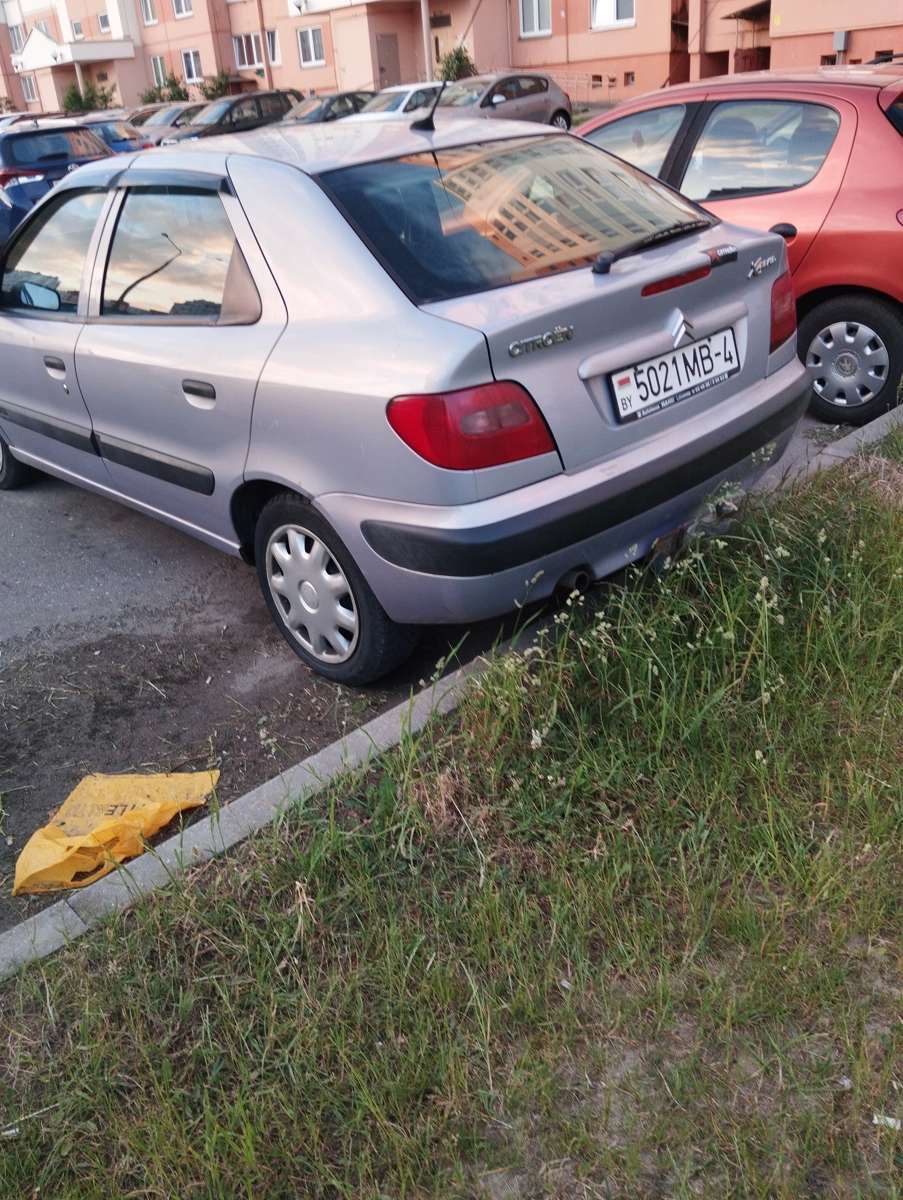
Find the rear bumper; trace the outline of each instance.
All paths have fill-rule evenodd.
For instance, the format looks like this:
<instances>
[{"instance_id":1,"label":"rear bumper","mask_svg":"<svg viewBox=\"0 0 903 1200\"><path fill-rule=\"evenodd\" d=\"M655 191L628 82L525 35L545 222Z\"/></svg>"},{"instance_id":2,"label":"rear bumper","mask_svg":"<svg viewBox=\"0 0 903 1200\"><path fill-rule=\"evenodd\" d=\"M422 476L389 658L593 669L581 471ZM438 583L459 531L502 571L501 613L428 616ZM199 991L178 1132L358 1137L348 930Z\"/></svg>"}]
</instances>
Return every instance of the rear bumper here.
<instances>
[{"instance_id":1,"label":"rear bumper","mask_svg":"<svg viewBox=\"0 0 903 1200\"><path fill-rule=\"evenodd\" d=\"M341 535L390 617L405 623L463 622L498 615L527 600L548 597L564 574L578 567L599 578L644 555L657 537L693 520L716 489L727 484L747 487L782 454L805 408L808 394L808 374L796 358L753 387L677 426L657 433L615 458L571 474L564 473L488 500L453 508L405 504L343 494L322 495L316 503Z\"/></svg>"}]
</instances>

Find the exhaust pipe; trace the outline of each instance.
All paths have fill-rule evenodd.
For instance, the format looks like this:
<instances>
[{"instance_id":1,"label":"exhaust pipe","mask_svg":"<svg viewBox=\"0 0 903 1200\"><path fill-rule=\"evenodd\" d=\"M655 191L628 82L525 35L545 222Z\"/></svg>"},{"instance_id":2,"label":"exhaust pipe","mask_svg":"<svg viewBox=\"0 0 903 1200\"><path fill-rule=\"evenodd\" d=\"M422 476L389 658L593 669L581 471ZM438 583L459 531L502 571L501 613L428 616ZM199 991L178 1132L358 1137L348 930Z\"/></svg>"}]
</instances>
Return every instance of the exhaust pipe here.
<instances>
[{"instance_id":1,"label":"exhaust pipe","mask_svg":"<svg viewBox=\"0 0 903 1200\"><path fill-rule=\"evenodd\" d=\"M568 595L575 591L583 593L589 588L593 580L592 574L588 568L582 566L573 568L562 576L557 585L558 590Z\"/></svg>"}]
</instances>

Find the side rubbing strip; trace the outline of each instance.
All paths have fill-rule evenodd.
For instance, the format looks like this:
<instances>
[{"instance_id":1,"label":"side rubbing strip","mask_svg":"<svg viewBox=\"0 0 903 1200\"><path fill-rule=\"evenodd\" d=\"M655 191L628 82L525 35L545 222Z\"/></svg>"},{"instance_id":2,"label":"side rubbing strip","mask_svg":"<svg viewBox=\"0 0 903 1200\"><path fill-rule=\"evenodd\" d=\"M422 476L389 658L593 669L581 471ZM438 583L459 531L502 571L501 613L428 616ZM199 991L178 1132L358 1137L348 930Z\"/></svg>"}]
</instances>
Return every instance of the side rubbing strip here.
<instances>
[{"instance_id":1,"label":"side rubbing strip","mask_svg":"<svg viewBox=\"0 0 903 1200\"><path fill-rule=\"evenodd\" d=\"M90 429L58 418L49 418L0 400L0 419L21 427L90 454L97 454L97 449Z\"/></svg>"},{"instance_id":2,"label":"side rubbing strip","mask_svg":"<svg viewBox=\"0 0 903 1200\"><path fill-rule=\"evenodd\" d=\"M105 435L98 434L97 438L102 456L109 461L197 493L208 495L214 494L215 475L207 468Z\"/></svg>"}]
</instances>

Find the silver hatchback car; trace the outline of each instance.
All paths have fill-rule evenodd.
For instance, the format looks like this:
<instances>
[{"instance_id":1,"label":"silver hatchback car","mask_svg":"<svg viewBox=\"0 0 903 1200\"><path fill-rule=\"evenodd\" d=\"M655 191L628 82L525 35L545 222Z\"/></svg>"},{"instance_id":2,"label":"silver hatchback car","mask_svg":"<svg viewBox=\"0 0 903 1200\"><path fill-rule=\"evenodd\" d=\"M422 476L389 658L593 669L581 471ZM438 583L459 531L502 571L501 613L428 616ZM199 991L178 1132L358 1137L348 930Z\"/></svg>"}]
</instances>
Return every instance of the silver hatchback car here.
<instances>
[{"instance_id":1,"label":"silver hatchback car","mask_svg":"<svg viewBox=\"0 0 903 1200\"><path fill-rule=\"evenodd\" d=\"M474 118L499 118L507 120L523 120L552 125L567 130L571 126L572 108L570 98L549 75L538 73L509 72L465 78L447 85L443 91L438 106L443 115L459 115Z\"/></svg>"},{"instance_id":2,"label":"silver hatchback car","mask_svg":"<svg viewBox=\"0 0 903 1200\"><path fill-rule=\"evenodd\" d=\"M807 377L795 353L794 306L781 238L730 228L626 163L564 132L456 120L431 133L396 125L274 126L246 137L99 161L65 178L20 227L3 253L0 305L0 489L16 487L36 468L117 499L256 565L263 596L289 646L323 676L358 685L388 672L409 653L421 625L482 619L551 594L562 581L599 578L646 554L657 539L687 524L721 483L745 484L782 452L806 403Z\"/></svg>"}]
</instances>

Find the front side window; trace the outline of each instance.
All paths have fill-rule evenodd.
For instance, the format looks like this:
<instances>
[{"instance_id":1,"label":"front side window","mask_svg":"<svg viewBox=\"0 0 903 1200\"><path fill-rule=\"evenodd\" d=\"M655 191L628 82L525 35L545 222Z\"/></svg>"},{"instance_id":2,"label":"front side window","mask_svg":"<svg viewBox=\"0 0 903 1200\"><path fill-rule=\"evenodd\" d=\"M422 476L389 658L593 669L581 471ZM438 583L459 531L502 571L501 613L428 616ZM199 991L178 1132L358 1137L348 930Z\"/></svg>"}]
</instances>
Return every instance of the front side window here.
<instances>
[{"instance_id":1,"label":"front side window","mask_svg":"<svg viewBox=\"0 0 903 1200\"><path fill-rule=\"evenodd\" d=\"M105 199L103 191L65 192L45 206L13 244L5 262L0 290L0 304L6 308L38 309L48 312L77 313L86 257L93 232Z\"/></svg>"},{"instance_id":2,"label":"front side window","mask_svg":"<svg viewBox=\"0 0 903 1200\"><path fill-rule=\"evenodd\" d=\"M664 106L629 115L602 126L585 135L587 140L629 162L652 175L659 175L675 137L683 122L686 110L683 104Z\"/></svg>"},{"instance_id":3,"label":"front side window","mask_svg":"<svg viewBox=\"0 0 903 1200\"><path fill-rule=\"evenodd\" d=\"M411 112L430 105L435 97L435 89L419 89L411 94L404 107L404 112Z\"/></svg>"},{"instance_id":4,"label":"front side window","mask_svg":"<svg viewBox=\"0 0 903 1200\"><path fill-rule=\"evenodd\" d=\"M151 56L151 66L154 83L158 88L163 87L166 81L166 66L163 56ZM154 116L148 118L148 123L153 122Z\"/></svg>"},{"instance_id":5,"label":"front side window","mask_svg":"<svg viewBox=\"0 0 903 1200\"><path fill-rule=\"evenodd\" d=\"M147 26L152 25L157 23L157 17L155 7L154 0L140 0L140 6L143 23Z\"/></svg>"},{"instance_id":6,"label":"front side window","mask_svg":"<svg viewBox=\"0 0 903 1200\"><path fill-rule=\"evenodd\" d=\"M108 260L103 287L101 315L191 320L201 323L215 323L221 315L230 267L238 250L234 235L218 194L162 187L128 192L118 218Z\"/></svg>"},{"instance_id":7,"label":"front side window","mask_svg":"<svg viewBox=\"0 0 903 1200\"><path fill-rule=\"evenodd\" d=\"M548 81L536 76L521 76L518 81L520 96L526 96L542 94L548 90Z\"/></svg>"},{"instance_id":8,"label":"front side window","mask_svg":"<svg viewBox=\"0 0 903 1200\"><path fill-rule=\"evenodd\" d=\"M289 103L286 97L278 93L271 93L262 95L258 97L261 112L264 117L282 117L287 111L289 107Z\"/></svg>"},{"instance_id":9,"label":"front side window","mask_svg":"<svg viewBox=\"0 0 903 1200\"><path fill-rule=\"evenodd\" d=\"M322 29L318 27L299 29L298 36L301 64L305 67L321 65L325 64L325 56L322 35Z\"/></svg>"},{"instance_id":10,"label":"front side window","mask_svg":"<svg viewBox=\"0 0 903 1200\"><path fill-rule=\"evenodd\" d=\"M522 37L538 36L551 34L551 0L519 0L520 14L520 32Z\"/></svg>"},{"instance_id":11,"label":"front side window","mask_svg":"<svg viewBox=\"0 0 903 1200\"><path fill-rule=\"evenodd\" d=\"M376 255L416 303L425 304L579 268L588 269L602 250L618 251L651 234L706 218L695 206L630 166L576 139L540 136L516 138L407 155L403 158L352 166L323 173L319 180Z\"/></svg>"},{"instance_id":12,"label":"front side window","mask_svg":"<svg viewBox=\"0 0 903 1200\"><path fill-rule=\"evenodd\" d=\"M24 44L25 38L24 29L21 24L17 24L8 26L12 52L16 53L20 52Z\"/></svg>"},{"instance_id":13,"label":"front side window","mask_svg":"<svg viewBox=\"0 0 903 1200\"><path fill-rule=\"evenodd\" d=\"M591 25L593 29L607 28L621 24L632 24L635 20L635 0L591 0Z\"/></svg>"},{"instance_id":14,"label":"front side window","mask_svg":"<svg viewBox=\"0 0 903 1200\"><path fill-rule=\"evenodd\" d=\"M255 33L240 35L233 37L236 64L238 68L243 69L263 66L260 35Z\"/></svg>"},{"instance_id":15,"label":"front side window","mask_svg":"<svg viewBox=\"0 0 903 1200\"><path fill-rule=\"evenodd\" d=\"M36 102L38 98L36 83L33 75L21 75L21 79L23 94L26 102Z\"/></svg>"},{"instance_id":16,"label":"front side window","mask_svg":"<svg viewBox=\"0 0 903 1200\"><path fill-rule=\"evenodd\" d=\"M833 145L840 123L839 113L825 105L791 101L743 100L718 104L711 112L694 150L680 189L692 199L702 201L793 189L809 182L818 172Z\"/></svg>"},{"instance_id":17,"label":"front side window","mask_svg":"<svg viewBox=\"0 0 903 1200\"><path fill-rule=\"evenodd\" d=\"M477 104L491 81L485 77L475 77L468 79L461 80L447 86L443 92L439 101L439 107L451 107L455 108L466 107Z\"/></svg>"},{"instance_id":18,"label":"front side window","mask_svg":"<svg viewBox=\"0 0 903 1200\"><path fill-rule=\"evenodd\" d=\"M259 117L259 110L256 98L249 97L234 104L230 113L230 123L234 125L242 124L248 121L257 120Z\"/></svg>"},{"instance_id":19,"label":"front side window","mask_svg":"<svg viewBox=\"0 0 903 1200\"><path fill-rule=\"evenodd\" d=\"M174 14L176 18L184 18L192 15L193 11L193 0L172 0Z\"/></svg>"},{"instance_id":20,"label":"front side window","mask_svg":"<svg viewBox=\"0 0 903 1200\"><path fill-rule=\"evenodd\" d=\"M198 50L186 50L182 52L182 57L184 76L185 82L192 83L200 82L203 77L200 54Z\"/></svg>"},{"instance_id":21,"label":"front side window","mask_svg":"<svg viewBox=\"0 0 903 1200\"><path fill-rule=\"evenodd\" d=\"M406 93L402 91L383 91L370 99L363 109L364 112L385 112L398 110L405 101Z\"/></svg>"}]
</instances>

